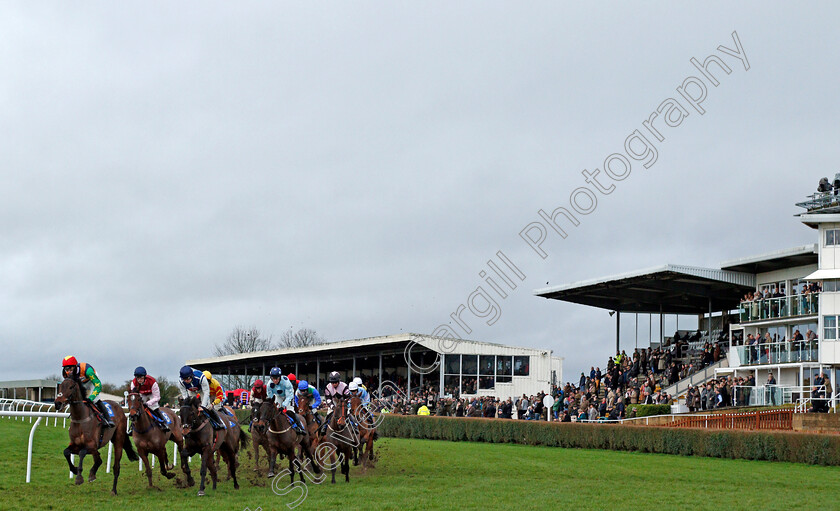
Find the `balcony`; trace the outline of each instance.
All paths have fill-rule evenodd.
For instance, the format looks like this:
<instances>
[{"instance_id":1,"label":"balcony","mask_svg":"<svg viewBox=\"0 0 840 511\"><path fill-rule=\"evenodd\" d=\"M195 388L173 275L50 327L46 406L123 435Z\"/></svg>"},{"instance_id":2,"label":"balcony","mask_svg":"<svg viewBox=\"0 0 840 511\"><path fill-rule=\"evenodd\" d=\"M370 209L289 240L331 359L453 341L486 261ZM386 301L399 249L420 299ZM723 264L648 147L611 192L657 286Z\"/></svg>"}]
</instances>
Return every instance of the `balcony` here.
<instances>
[{"instance_id":1,"label":"balcony","mask_svg":"<svg viewBox=\"0 0 840 511\"><path fill-rule=\"evenodd\" d=\"M745 323L777 319L792 318L803 316L819 315L819 293L808 293L775 298L762 299L751 301L743 301L740 305L740 317L741 323Z\"/></svg>"},{"instance_id":2,"label":"balcony","mask_svg":"<svg viewBox=\"0 0 840 511\"><path fill-rule=\"evenodd\" d=\"M741 366L754 365L762 365L807 362L818 362L818 340L812 341L790 341L760 344L749 346L734 346L733 348L737 353Z\"/></svg>"}]
</instances>

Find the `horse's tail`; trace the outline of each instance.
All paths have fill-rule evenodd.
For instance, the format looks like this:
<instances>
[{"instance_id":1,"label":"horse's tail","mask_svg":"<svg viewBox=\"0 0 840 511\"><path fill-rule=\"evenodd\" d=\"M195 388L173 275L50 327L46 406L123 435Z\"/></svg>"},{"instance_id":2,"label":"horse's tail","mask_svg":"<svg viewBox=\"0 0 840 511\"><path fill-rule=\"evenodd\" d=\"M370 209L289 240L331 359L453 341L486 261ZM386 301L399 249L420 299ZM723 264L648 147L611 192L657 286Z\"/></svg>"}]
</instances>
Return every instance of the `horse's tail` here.
<instances>
[{"instance_id":1,"label":"horse's tail","mask_svg":"<svg viewBox=\"0 0 840 511\"><path fill-rule=\"evenodd\" d=\"M250 439L248 435L244 429L240 429L239 443L240 449L247 449Z\"/></svg>"},{"instance_id":2,"label":"horse's tail","mask_svg":"<svg viewBox=\"0 0 840 511\"><path fill-rule=\"evenodd\" d=\"M125 434L123 438L123 443L122 447L127 456L130 461L135 462L139 460L139 458L132 445L130 435Z\"/></svg>"}]
</instances>

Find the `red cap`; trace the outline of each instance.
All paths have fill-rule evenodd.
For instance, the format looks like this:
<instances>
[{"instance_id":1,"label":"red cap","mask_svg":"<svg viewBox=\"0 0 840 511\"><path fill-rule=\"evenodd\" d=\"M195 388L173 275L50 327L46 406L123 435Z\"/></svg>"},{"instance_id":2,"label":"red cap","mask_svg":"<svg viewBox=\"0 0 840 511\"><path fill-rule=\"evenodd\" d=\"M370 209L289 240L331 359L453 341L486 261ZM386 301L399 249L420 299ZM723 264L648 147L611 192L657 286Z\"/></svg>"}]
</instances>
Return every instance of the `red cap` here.
<instances>
[{"instance_id":1,"label":"red cap","mask_svg":"<svg viewBox=\"0 0 840 511\"><path fill-rule=\"evenodd\" d=\"M62 362L62 367L75 366L79 364L74 356L65 356Z\"/></svg>"},{"instance_id":2,"label":"red cap","mask_svg":"<svg viewBox=\"0 0 840 511\"><path fill-rule=\"evenodd\" d=\"M254 383L254 387L262 387L264 384L262 380L261 379L257 379Z\"/></svg>"},{"instance_id":3,"label":"red cap","mask_svg":"<svg viewBox=\"0 0 840 511\"><path fill-rule=\"evenodd\" d=\"M297 381L297 379L294 373L290 373L288 376L289 380L293 381Z\"/></svg>"}]
</instances>

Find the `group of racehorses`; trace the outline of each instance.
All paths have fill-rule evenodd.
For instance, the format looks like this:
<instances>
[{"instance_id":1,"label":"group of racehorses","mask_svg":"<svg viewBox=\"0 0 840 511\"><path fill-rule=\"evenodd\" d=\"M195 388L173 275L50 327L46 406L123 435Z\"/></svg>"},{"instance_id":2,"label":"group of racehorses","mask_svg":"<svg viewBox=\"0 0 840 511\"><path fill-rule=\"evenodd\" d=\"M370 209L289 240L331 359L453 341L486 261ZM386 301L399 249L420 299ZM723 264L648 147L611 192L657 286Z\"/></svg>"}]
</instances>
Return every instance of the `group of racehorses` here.
<instances>
[{"instance_id":1,"label":"group of racehorses","mask_svg":"<svg viewBox=\"0 0 840 511\"><path fill-rule=\"evenodd\" d=\"M116 495L123 450L131 461L142 460L149 487L153 487L150 454L159 458L161 475L169 479L174 477L174 463L170 464L166 447L170 441L176 444L187 486L195 485L188 461L191 456L201 455L199 496L204 495L206 475L209 469L214 491L218 480L217 471L220 457L224 461L235 488L239 488L236 472L239 450L247 447L248 435L241 427L233 412L219 414L225 429L214 428L200 406L200 399L193 397L180 401L178 413L164 406L159 409L168 421L168 431L161 430L138 393L127 394L128 415L115 401L105 401L113 414L114 428L105 427L98 418L98 412L84 397L78 382L68 377L59 386L54 405L58 411L69 405L71 423L69 428L70 444L63 452L77 484L83 484L83 462L86 455L91 455L94 461L87 481L94 481L102 460L98 450L112 443L114 454L112 495ZM296 409L298 422L306 426L302 432L296 432L285 413L280 413L274 402L266 401L256 406L252 426L252 442L255 458L254 470L258 470L260 446L265 450L268 460L268 477L274 477L277 455L288 457L291 482L295 479L296 468L302 482L304 468L311 462L313 472L320 475L322 467L329 467L335 484L336 467L340 465L345 481L349 483L349 461L351 457L357 465L361 457L363 471L373 465L373 443L376 436L374 418L358 397L349 397L339 396L333 398L333 412L323 427L311 408L306 395L301 395ZM71 455L79 455L78 466L74 466ZM130 418L132 426L130 432L127 427Z\"/></svg>"}]
</instances>

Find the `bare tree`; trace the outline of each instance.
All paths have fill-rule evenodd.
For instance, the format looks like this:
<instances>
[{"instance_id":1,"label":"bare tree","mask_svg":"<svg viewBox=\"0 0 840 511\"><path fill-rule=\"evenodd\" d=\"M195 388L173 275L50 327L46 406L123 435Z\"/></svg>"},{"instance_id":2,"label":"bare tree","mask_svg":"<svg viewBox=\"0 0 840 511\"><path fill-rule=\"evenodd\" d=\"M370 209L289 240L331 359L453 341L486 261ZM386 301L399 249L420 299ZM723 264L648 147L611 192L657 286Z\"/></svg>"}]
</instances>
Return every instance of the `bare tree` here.
<instances>
[{"instance_id":1,"label":"bare tree","mask_svg":"<svg viewBox=\"0 0 840 511\"><path fill-rule=\"evenodd\" d=\"M291 328L281 335L277 343L279 348L288 348L303 347L326 343L326 339L319 335L314 329L302 328L295 331Z\"/></svg>"},{"instance_id":2,"label":"bare tree","mask_svg":"<svg viewBox=\"0 0 840 511\"><path fill-rule=\"evenodd\" d=\"M214 352L214 356L221 356L244 353L263 351L272 349L271 337L265 338L262 336L260 330L253 326L247 329L240 326L236 326L227 337L224 343L215 345Z\"/></svg>"},{"instance_id":3,"label":"bare tree","mask_svg":"<svg viewBox=\"0 0 840 511\"><path fill-rule=\"evenodd\" d=\"M236 325L223 343L215 345L214 352L214 356L222 356L236 354L270 350L273 348L271 336L267 337L263 337L259 329L253 326L248 328ZM226 390L231 390L235 388L242 388L249 389L256 377L252 375L240 375L220 376L214 375Z\"/></svg>"}]
</instances>

